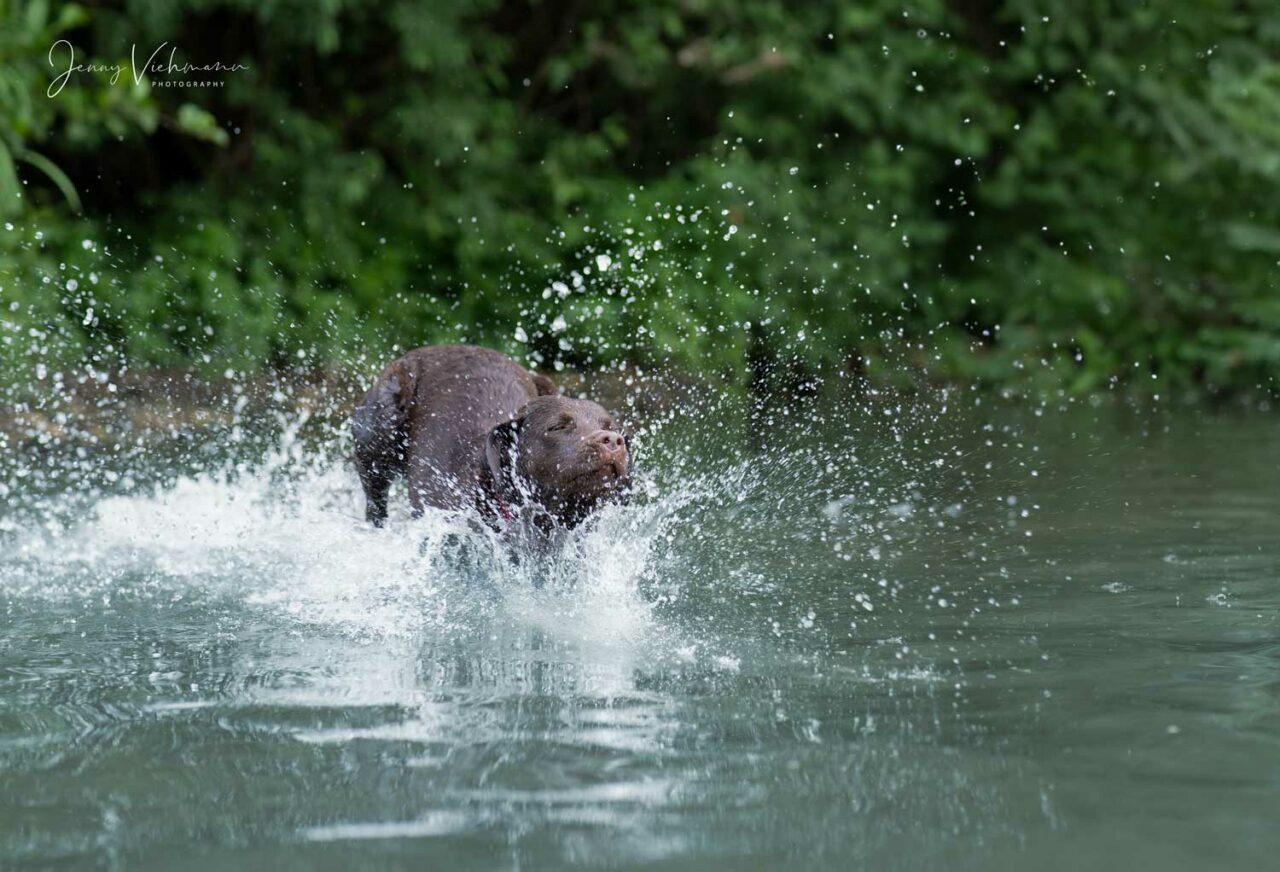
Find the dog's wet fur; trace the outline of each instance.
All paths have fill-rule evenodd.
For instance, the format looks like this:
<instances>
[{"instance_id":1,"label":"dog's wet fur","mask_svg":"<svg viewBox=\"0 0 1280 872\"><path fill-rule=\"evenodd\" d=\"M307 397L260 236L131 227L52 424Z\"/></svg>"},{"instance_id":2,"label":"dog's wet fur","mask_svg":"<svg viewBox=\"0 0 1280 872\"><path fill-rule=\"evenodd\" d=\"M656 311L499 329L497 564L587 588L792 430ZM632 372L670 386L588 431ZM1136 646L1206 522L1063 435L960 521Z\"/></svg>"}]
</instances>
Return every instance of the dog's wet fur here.
<instances>
[{"instance_id":1,"label":"dog's wet fur","mask_svg":"<svg viewBox=\"0 0 1280 872\"><path fill-rule=\"evenodd\" d=\"M603 502L625 500L631 481L630 441L607 410L592 401L561 396L551 378L529 371L500 353L478 346L427 346L410 352L388 365L352 411L356 466L366 498L366 519L377 527L386 523L389 488L397 477L406 475L412 514L418 517L426 507L457 510L473 506L496 528L525 508L535 508L543 522L575 527Z\"/></svg>"}]
</instances>

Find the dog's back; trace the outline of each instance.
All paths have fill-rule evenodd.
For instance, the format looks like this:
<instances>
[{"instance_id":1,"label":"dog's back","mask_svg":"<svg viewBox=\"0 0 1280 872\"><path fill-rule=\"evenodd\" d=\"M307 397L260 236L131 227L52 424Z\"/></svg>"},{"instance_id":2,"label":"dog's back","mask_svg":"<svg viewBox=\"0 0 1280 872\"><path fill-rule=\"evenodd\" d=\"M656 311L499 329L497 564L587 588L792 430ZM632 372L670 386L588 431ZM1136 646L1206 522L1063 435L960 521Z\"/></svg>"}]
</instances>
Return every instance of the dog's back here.
<instances>
[{"instance_id":1,"label":"dog's back","mask_svg":"<svg viewBox=\"0 0 1280 872\"><path fill-rule=\"evenodd\" d=\"M385 520L387 493L391 483L398 475L408 475L410 503L416 515L426 506L454 509L467 505L473 485L480 438L495 426L513 417L531 398L557 393L552 380L529 371L499 352L475 346L426 346L412 351L388 365L352 412L356 464L367 499L366 517L379 526Z\"/></svg>"}]
</instances>

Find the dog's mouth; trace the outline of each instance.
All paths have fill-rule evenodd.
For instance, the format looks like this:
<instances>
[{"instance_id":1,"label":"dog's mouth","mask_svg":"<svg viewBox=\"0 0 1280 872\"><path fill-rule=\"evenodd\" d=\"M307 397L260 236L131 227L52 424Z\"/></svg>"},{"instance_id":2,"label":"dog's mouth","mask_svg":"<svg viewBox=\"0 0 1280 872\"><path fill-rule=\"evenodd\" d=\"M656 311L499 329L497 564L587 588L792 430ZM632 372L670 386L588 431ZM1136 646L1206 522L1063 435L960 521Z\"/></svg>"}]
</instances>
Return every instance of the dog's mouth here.
<instances>
[{"instance_id":1,"label":"dog's mouth","mask_svg":"<svg viewBox=\"0 0 1280 872\"><path fill-rule=\"evenodd\" d=\"M613 460L608 460L585 470L572 479L572 483L594 489L614 490L626 485L629 480L629 464Z\"/></svg>"}]
</instances>

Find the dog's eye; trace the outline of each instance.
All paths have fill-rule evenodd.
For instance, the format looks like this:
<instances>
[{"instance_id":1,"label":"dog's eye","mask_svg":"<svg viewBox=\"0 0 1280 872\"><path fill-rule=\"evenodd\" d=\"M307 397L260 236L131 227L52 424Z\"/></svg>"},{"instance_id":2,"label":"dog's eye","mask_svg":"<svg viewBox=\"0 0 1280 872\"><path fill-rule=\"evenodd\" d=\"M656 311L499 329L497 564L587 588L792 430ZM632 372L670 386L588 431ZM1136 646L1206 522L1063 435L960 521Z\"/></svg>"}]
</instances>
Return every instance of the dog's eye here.
<instances>
[{"instance_id":1,"label":"dog's eye","mask_svg":"<svg viewBox=\"0 0 1280 872\"><path fill-rule=\"evenodd\" d=\"M572 430L575 425L574 419L567 417L560 419L560 420L548 428L547 433L554 432Z\"/></svg>"}]
</instances>

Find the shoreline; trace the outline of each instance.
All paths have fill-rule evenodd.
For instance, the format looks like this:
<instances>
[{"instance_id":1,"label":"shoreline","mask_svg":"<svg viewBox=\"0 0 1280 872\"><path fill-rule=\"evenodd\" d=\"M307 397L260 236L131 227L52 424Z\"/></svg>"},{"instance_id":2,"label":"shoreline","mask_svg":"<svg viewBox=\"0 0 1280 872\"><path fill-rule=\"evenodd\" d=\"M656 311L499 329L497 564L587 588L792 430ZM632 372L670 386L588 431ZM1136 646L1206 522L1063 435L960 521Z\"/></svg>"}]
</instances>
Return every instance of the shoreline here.
<instances>
[{"instance_id":1,"label":"shoreline","mask_svg":"<svg viewBox=\"0 0 1280 872\"><path fill-rule=\"evenodd\" d=\"M87 369L75 381L50 383L52 402L9 402L0 414L0 448L36 450L71 444L108 448L130 443L148 445L240 426L252 426L275 413L304 414L310 426L340 428L364 389L357 375L331 367L302 370L262 371L242 378L202 377L197 370L143 369L114 372ZM888 399L965 392L1016 404L1077 402L1130 403L1218 411L1236 409L1266 414L1280 407L1273 396L1263 392L1215 395L1187 390L1172 398L1128 388L1073 394L1063 390L1048 392L961 382L879 385L859 376L841 374L794 383L757 395L760 406L821 396L880 403ZM675 368L641 370L633 367L619 370L568 370L551 374L563 394L589 397L611 408L646 417L668 412L712 392L751 396L750 387L702 377Z\"/></svg>"}]
</instances>

